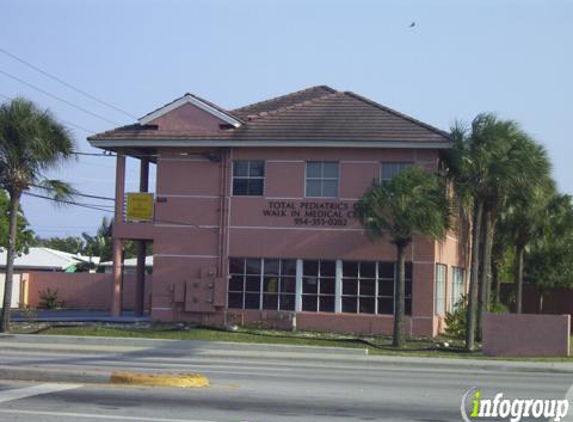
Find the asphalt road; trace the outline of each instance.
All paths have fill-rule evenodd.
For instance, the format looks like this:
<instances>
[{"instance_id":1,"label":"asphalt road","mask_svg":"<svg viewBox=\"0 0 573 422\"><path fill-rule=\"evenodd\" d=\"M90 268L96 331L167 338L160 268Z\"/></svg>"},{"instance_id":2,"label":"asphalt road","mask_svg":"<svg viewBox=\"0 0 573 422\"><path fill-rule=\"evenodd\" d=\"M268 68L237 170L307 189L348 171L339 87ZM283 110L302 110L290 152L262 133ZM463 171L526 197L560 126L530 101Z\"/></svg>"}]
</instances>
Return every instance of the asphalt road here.
<instances>
[{"instance_id":1,"label":"asphalt road","mask_svg":"<svg viewBox=\"0 0 573 422\"><path fill-rule=\"evenodd\" d=\"M32 382L0 381L0 421L70 421L93 422L105 420L115 421L168 422L211 422L374 421L379 420L432 422L461 420L459 410L461 397L471 386L481 387L484 396L502 392L509 397L534 398L563 398L572 386L573 374L568 373L469 368L417 365L408 366L374 361L362 356L330 357L323 359L316 355L308 358L300 354L238 356L220 354L190 355L186 353L155 353L149 350L118 353L102 353L66 351L0 349L0 364L28 367L69 368L92 370L127 369L141 371L193 371L209 376L211 387L203 389L179 389L140 387L125 387L100 384L67 384Z\"/></svg>"}]
</instances>

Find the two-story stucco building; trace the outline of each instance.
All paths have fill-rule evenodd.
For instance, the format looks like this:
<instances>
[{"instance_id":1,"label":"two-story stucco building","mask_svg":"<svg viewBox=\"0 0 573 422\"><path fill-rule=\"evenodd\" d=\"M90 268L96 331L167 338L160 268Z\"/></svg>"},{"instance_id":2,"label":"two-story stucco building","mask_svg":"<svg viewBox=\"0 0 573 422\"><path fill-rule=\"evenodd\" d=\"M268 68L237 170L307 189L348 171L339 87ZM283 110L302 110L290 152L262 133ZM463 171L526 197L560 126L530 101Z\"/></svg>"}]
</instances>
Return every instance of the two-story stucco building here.
<instances>
[{"instance_id":1,"label":"two-story stucco building","mask_svg":"<svg viewBox=\"0 0 573 422\"><path fill-rule=\"evenodd\" d=\"M92 146L117 153L116 198L116 223L114 227L114 285L112 308L115 314L120 313L121 243L125 238L154 243L154 265L151 313L153 320L190 321L216 325L261 322L273 326L361 333L391 333L393 321L395 249L386 238L372 242L354 217L353 206L374 181L388 179L407 166L416 164L430 171L438 169L441 151L452 146L451 138L438 129L355 94L320 86L228 111L189 93L141 118L138 123L89 137ZM407 255L406 332L413 335L434 335L443 328L443 316L464 290L464 266L455 232L442 242L416 237ZM157 165L154 221L127 224L123 219L125 156L141 159L141 191L147 191L148 164ZM140 284L136 294L142 304L145 249L141 248Z\"/></svg>"}]
</instances>

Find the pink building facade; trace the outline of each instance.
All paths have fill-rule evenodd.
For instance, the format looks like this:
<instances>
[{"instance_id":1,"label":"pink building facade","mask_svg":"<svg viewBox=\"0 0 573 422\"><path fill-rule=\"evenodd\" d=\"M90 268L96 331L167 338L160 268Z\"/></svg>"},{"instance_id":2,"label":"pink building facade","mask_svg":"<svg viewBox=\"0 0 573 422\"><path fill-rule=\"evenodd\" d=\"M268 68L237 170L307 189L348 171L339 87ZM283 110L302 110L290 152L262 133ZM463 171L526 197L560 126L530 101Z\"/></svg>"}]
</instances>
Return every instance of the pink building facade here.
<instances>
[{"instance_id":1,"label":"pink building facade","mask_svg":"<svg viewBox=\"0 0 573 422\"><path fill-rule=\"evenodd\" d=\"M230 111L189 94L143 117L137 124L90 137L92 145L117 153L116 207L114 275L121 276L121 241L139 239L144 257L144 242L153 242L154 260L150 313L154 321L191 321L208 325L256 324L271 327L386 335L392 332L394 304L394 271L395 249L388 239L370 240L354 215L354 205L373 182L390 178L406 166L417 165L431 172L439 168L441 152L452 145L447 135L437 129L357 95L320 86ZM455 232L440 242L416 236L407 255L406 332L413 336L433 336L443 330L443 317L465 290L464 262ZM127 223L123 218L125 169L125 156L141 159L141 190L146 192L149 163L158 166L152 222ZM120 313L121 285L117 282L111 295L113 312ZM135 287L136 303L142 290ZM141 269L139 279L146 273Z\"/></svg>"}]
</instances>

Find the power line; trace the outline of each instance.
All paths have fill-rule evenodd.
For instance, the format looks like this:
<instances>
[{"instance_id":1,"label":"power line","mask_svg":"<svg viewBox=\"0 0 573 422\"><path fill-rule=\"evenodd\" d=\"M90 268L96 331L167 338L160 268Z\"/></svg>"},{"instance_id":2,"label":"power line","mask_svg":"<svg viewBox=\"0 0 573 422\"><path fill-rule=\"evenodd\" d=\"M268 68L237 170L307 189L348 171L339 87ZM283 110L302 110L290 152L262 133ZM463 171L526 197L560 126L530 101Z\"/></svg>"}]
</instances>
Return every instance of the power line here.
<instances>
[{"instance_id":1,"label":"power line","mask_svg":"<svg viewBox=\"0 0 573 422\"><path fill-rule=\"evenodd\" d=\"M123 110L88 93L74 86L51 74L34 65L19 57L11 53L0 47L0 52L14 59L53 80L83 95L88 98L117 111L129 117L137 119L137 117L128 112Z\"/></svg>"},{"instance_id":2,"label":"power line","mask_svg":"<svg viewBox=\"0 0 573 422\"><path fill-rule=\"evenodd\" d=\"M5 71L0 69L0 73L27 86L40 92L50 97L70 106L99 119L107 122L112 124L116 126L121 126L120 124L96 113L94 113L82 107L68 101L45 90L23 80Z\"/></svg>"},{"instance_id":3,"label":"power line","mask_svg":"<svg viewBox=\"0 0 573 422\"><path fill-rule=\"evenodd\" d=\"M75 196L86 197L86 198L97 199L113 201L115 201L115 199L110 197L105 197L101 196L82 193L78 192L75 192L71 195ZM49 188L44 186L32 184L31 186L35 188L51 191L52 189Z\"/></svg>"},{"instance_id":4,"label":"power line","mask_svg":"<svg viewBox=\"0 0 573 422\"><path fill-rule=\"evenodd\" d=\"M72 126L76 128L92 134L95 134L96 132L92 130L88 129L84 127L71 122L65 120L59 119L61 122L67 125ZM0 93L0 97L2 97L6 99L7 100L11 101L14 99L10 97Z\"/></svg>"},{"instance_id":5,"label":"power line","mask_svg":"<svg viewBox=\"0 0 573 422\"><path fill-rule=\"evenodd\" d=\"M94 199L106 200L115 202L115 200L114 198L106 197L95 195L79 193L76 193L73 195L77 196Z\"/></svg>"},{"instance_id":6,"label":"power line","mask_svg":"<svg viewBox=\"0 0 573 422\"><path fill-rule=\"evenodd\" d=\"M105 205L100 205L100 206L92 204L86 204L78 203L74 201L66 200L57 200L53 198L43 195L41 195L29 192L23 192L25 195L37 198L49 200L55 202L82 207L89 209L105 212L113 213L114 211L110 209L104 209Z\"/></svg>"},{"instance_id":7,"label":"power line","mask_svg":"<svg viewBox=\"0 0 573 422\"><path fill-rule=\"evenodd\" d=\"M101 206L90 204L86 204L78 203L74 201L62 200L57 200L53 198L47 196L35 194L30 192L23 192L25 195L48 200L56 202L66 203L67 204L86 208L100 211L105 212L113 213L114 211L107 209L100 208ZM200 228L200 225L189 223L174 221L170 220L154 219L153 222L154 224L158 223L171 224L181 226L185 226L189 227Z\"/></svg>"}]
</instances>

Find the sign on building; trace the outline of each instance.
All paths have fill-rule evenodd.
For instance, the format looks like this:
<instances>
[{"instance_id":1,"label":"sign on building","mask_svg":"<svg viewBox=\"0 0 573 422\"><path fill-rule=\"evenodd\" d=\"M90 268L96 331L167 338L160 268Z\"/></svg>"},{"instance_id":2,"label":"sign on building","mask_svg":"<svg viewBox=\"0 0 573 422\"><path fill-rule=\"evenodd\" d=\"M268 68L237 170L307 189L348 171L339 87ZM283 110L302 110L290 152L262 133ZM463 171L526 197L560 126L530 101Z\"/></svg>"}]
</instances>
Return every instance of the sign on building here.
<instances>
[{"instance_id":1,"label":"sign on building","mask_svg":"<svg viewBox=\"0 0 573 422\"><path fill-rule=\"evenodd\" d=\"M127 222L145 222L153 220L154 204L153 193L127 193L126 218Z\"/></svg>"}]
</instances>

